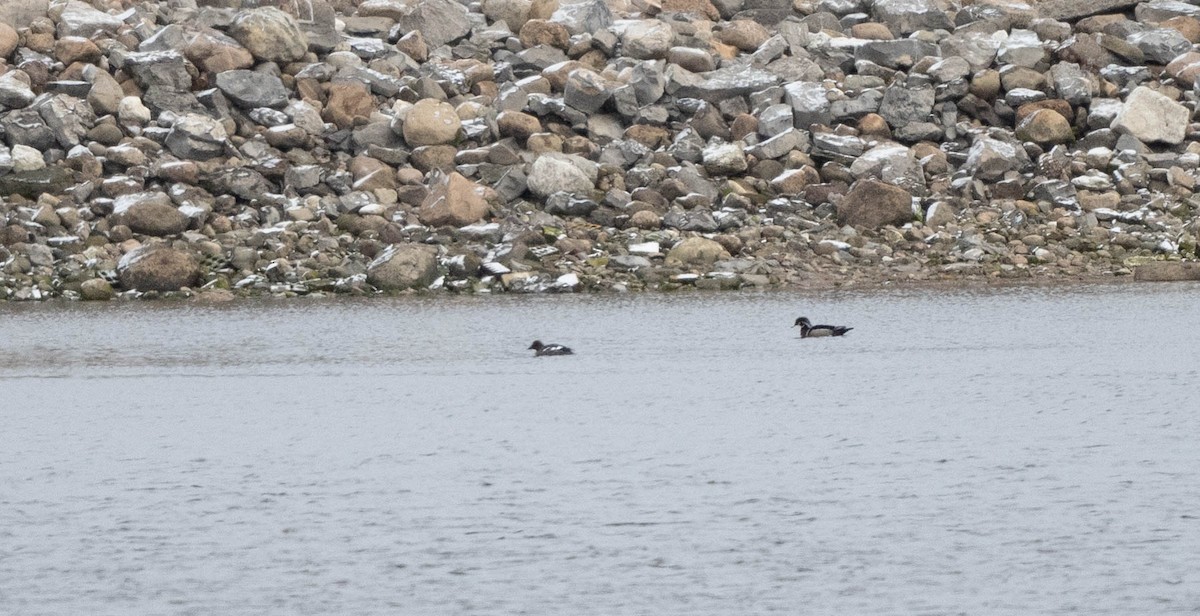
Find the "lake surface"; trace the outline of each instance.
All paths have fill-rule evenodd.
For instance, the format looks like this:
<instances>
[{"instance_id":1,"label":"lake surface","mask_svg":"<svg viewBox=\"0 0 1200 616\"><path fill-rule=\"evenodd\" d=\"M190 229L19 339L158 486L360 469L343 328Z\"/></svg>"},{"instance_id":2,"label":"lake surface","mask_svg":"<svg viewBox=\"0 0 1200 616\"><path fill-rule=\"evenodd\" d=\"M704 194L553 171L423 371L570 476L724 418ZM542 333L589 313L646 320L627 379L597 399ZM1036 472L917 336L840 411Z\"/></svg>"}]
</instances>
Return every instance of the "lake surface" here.
<instances>
[{"instance_id":1,"label":"lake surface","mask_svg":"<svg viewBox=\"0 0 1200 616\"><path fill-rule=\"evenodd\" d=\"M794 293L261 301L216 305L188 303L0 304L0 615L570 615L937 614L1196 614L1200 608L1200 285L1140 285L960 290L928 289ZM856 328L845 338L800 340L791 323L799 316ZM532 358L532 339L573 345L574 357Z\"/></svg>"}]
</instances>

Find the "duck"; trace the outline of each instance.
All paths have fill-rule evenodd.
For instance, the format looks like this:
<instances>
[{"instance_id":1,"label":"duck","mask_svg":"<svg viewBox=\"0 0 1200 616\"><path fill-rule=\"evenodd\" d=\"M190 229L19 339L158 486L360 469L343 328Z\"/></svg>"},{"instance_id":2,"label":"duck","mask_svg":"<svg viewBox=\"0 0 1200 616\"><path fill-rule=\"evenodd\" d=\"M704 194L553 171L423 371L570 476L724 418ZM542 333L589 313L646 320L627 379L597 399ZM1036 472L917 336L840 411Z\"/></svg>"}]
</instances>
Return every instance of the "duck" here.
<instances>
[{"instance_id":1,"label":"duck","mask_svg":"<svg viewBox=\"0 0 1200 616\"><path fill-rule=\"evenodd\" d=\"M801 338L814 337L837 336L842 336L853 329L852 327L827 325L813 325L807 317L800 317L796 319L793 327L797 326L801 326Z\"/></svg>"},{"instance_id":2,"label":"duck","mask_svg":"<svg viewBox=\"0 0 1200 616\"><path fill-rule=\"evenodd\" d=\"M535 340L527 349L535 351L535 356L544 356L573 355L572 349L559 344L544 344L539 340Z\"/></svg>"}]
</instances>

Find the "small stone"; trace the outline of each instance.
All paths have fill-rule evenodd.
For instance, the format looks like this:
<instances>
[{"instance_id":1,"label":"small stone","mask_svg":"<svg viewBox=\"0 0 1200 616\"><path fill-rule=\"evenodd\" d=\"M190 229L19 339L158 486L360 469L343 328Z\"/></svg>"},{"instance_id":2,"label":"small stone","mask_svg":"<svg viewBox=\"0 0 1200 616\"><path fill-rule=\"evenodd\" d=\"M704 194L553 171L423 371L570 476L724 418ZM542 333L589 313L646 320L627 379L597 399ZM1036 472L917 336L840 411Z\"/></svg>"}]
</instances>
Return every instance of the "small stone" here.
<instances>
[{"instance_id":1,"label":"small stone","mask_svg":"<svg viewBox=\"0 0 1200 616\"><path fill-rule=\"evenodd\" d=\"M705 170L714 175L734 175L744 172L749 167L743 147L735 143L718 143L704 148L702 155Z\"/></svg>"}]
</instances>

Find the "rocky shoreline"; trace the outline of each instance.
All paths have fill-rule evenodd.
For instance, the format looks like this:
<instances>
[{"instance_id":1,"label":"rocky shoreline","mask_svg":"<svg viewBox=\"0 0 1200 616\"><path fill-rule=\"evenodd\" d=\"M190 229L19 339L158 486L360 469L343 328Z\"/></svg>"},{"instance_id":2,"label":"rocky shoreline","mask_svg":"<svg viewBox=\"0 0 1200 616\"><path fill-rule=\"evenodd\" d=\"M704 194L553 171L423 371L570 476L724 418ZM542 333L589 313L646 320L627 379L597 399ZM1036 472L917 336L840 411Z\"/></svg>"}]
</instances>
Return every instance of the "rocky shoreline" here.
<instances>
[{"instance_id":1,"label":"rocky shoreline","mask_svg":"<svg viewBox=\"0 0 1200 616\"><path fill-rule=\"evenodd\" d=\"M1197 241L1200 237L1200 124L1196 124L1200 6L1177 1L859 0L95 0L7 0L0 10L0 298L15 300L182 296L370 294L385 292L547 292L812 287L900 282L1138 279L1200 281Z\"/></svg>"}]
</instances>

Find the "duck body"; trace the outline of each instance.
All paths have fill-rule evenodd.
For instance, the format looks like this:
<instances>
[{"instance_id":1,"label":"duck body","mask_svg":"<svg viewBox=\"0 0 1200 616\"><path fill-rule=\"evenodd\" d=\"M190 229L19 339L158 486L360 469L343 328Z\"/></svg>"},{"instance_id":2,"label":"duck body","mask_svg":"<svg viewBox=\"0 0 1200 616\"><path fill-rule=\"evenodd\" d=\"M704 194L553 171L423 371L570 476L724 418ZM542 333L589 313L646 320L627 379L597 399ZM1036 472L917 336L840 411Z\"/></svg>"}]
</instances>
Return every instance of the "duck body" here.
<instances>
[{"instance_id":1,"label":"duck body","mask_svg":"<svg viewBox=\"0 0 1200 616\"><path fill-rule=\"evenodd\" d=\"M535 340L527 349L535 351L535 356L547 356L572 355L573 351L568 347L558 344L544 344L539 340Z\"/></svg>"},{"instance_id":2,"label":"duck body","mask_svg":"<svg viewBox=\"0 0 1200 616\"><path fill-rule=\"evenodd\" d=\"M805 317L799 317L795 322L793 327L799 326L801 329L801 338L816 337L842 336L853 329L852 327L827 325L821 324L813 325L809 319Z\"/></svg>"}]
</instances>

